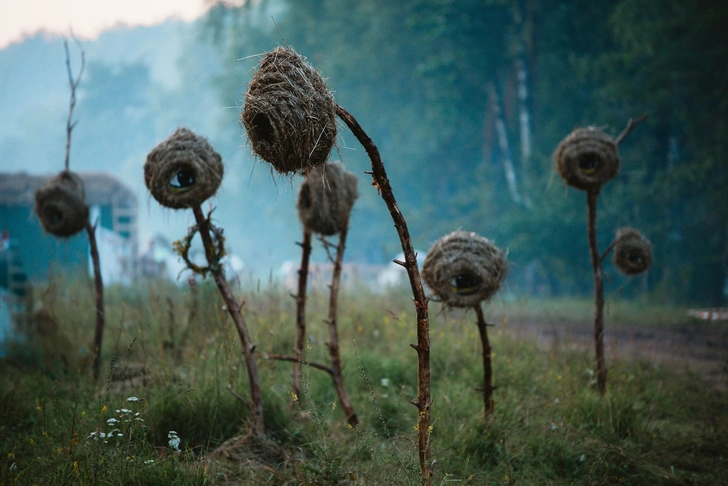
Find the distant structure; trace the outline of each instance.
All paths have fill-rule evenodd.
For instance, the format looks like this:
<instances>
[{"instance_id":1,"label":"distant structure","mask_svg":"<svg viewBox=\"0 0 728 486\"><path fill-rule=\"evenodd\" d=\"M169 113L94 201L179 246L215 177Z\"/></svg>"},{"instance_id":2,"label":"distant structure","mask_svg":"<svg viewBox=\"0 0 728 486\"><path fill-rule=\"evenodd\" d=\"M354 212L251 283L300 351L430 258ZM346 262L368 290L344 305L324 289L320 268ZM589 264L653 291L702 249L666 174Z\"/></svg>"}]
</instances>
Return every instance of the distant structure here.
<instances>
[{"instance_id":1,"label":"distant structure","mask_svg":"<svg viewBox=\"0 0 728 486\"><path fill-rule=\"evenodd\" d=\"M30 175L26 173L0 173L0 231L8 240L7 246L13 250L13 260L21 266L29 282L45 281L54 272L63 272L89 268L89 245L86 233L82 232L67 239L59 239L44 232L34 211L34 192L52 175ZM86 199L89 204L92 224L98 221L97 233L104 283L132 283L138 276L138 258L137 202L135 194L112 175L104 173L79 173L85 184Z\"/></svg>"}]
</instances>

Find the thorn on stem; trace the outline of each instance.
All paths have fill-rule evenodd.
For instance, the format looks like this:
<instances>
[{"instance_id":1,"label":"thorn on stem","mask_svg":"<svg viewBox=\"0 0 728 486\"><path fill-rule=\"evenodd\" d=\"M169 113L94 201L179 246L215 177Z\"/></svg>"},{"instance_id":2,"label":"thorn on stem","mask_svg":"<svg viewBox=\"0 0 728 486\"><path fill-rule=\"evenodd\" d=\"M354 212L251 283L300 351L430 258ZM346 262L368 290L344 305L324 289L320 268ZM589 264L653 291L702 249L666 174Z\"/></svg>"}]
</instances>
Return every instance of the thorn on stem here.
<instances>
[{"instance_id":1,"label":"thorn on stem","mask_svg":"<svg viewBox=\"0 0 728 486\"><path fill-rule=\"evenodd\" d=\"M394 263L406 268L407 266L408 265L404 262L396 259L394 259L393 262Z\"/></svg>"}]
</instances>

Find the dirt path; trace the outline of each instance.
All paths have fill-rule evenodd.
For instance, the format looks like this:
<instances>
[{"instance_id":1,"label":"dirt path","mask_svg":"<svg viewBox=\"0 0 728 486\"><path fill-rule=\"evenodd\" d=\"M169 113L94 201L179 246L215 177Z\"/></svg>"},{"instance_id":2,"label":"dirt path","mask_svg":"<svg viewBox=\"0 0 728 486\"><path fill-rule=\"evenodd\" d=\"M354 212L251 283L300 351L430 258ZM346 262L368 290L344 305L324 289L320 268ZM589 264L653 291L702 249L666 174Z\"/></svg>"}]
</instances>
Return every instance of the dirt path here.
<instances>
[{"instance_id":1,"label":"dirt path","mask_svg":"<svg viewBox=\"0 0 728 486\"><path fill-rule=\"evenodd\" d=\"M708 371L722 375L723 387L728 386L728 321L709 321L686 318L684 324L676 326L662 326L638 325L625 322L606 322L605 343L607 358L611 360L628 358L645 359L661 364L684 367L691 370L703 372ZM514 319L504 326L504 331L522 338L535 338L546 346L576 344L593 347L593 324L587 320L583 322L571 322L559 319L545 320L518 320Z\"/></svg>"}]
</instances>

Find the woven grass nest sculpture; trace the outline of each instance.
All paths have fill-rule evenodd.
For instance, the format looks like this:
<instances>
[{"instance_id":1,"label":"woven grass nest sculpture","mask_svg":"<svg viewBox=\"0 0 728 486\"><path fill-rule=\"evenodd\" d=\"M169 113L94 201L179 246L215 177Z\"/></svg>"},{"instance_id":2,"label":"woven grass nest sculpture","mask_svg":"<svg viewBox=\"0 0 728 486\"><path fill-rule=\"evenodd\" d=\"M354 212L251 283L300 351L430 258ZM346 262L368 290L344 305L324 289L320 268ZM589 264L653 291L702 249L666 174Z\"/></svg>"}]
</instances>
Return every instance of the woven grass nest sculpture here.
<instances>
[{"instance_id":1,"label":"woven grass nest sculpture","mask_svg":"<svg viewBox=\"0 0 728 486\"><path fill-rule=\"evenodd\" d=\"M248 85L241 120L245 127L254 153L271 164L279 173L286 174L305 172L326 162L335 143L337 133L336 122L336 105L332 94L323 78L305 59L290 48L280 47L265 54L260 63L258 71Z\"/></svg>"},{"instance_id":2,"label":"woven grass nest sculpture","mask_svg":"<svg viewBox=\"0 0 728 486\"><path fill-rule=\"evenodd\" d=\"M308 173L299 189L297 203L297 207L299 218L304 226L314 232L327 236L339 233L348 226L348 222L351 210L358 195L357 185L358 179L355 174L348 171L340 161L332 161L327 163L323 169L314 169Z\"/></svg>"},{"instance_id":3,"label":"woven grass nest sculpture","mask_svg":"<svg viewBox=\"0 0 728 486\"><path fill-rule=\"evenodd\" d=\"M145 184L152 195L161 205L174 209L191 208L199 205L215 194L221 183L224 172L224 168L221 157L208 142L205 138L198 135L186 128L179 128L168 138L160 143L148 154L144 167Z\"/></svg>"},{"instance_id":4,"label":"woven grass nest sculpture","mask_svg":"<svg viewBox=\"0 0 728 486\"><path fill-rule=\"evenodd\" d=\"M638 231L628 227L624 227L617 231L613 256L613 263L625 274L631 276L641 274L651 266L653 258L653 251L651 242Z\"/></svg>"},{"instance_id":5,"label":"woven grass nest sculpture","mask_svg":"<svg viewBox=\"0 0 728 486\"><path fill-rule=\"evenodd\" d=\"M556 164L556 169L567 184L581 190L587 191L593 189L597 189L610 180L618 173L620 163L617 146L614 140L600 129L595 127L576 128L559 143L554 155Z\"/></svg>"},{"instance_id":6,"label":"woven grass nest sculpture","mask_svg":"<svg viewBox=\"0 0 728 486\"><path fill-rule=\"evenodd\" d=\"M441 238L432 245L422 266L422 277L431 290L449 307L473 307L490 298L500 289L507 273L506 253L500 250L489 240L472 232L456 231Z\"/></svg>"},{"instance_id":7,"label":"woven grass nest sculpture","mask_svg":"<svg viewBox=\"0 0 728 486\"><path fill-rule=\"evenodd\" d=\"M66 170L56 175L35 191L35 211L45 231L59 237L69 237L75 235L86 227L89 216L89 208L85 199L84 183L78 174Z\"/></svg>"}]
</instances>

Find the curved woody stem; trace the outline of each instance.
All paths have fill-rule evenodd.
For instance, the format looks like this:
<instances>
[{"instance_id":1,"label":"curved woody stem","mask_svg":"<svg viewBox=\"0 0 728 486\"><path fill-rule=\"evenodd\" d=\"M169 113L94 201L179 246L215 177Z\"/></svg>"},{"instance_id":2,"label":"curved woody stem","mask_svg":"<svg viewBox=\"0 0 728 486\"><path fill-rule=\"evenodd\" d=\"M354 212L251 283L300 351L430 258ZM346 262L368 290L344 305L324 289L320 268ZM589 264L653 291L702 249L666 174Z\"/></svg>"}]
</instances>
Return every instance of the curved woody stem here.
<instances>
[{"instance_id":1,"label":"curved woody stem","mask_svg":"<svg viewBox=\"0 0 728 486\"><path fill-rule=\"evenodd\" d=\"M87 221L86 226L87 235L89 242L93 268L94 272L94 278L96 313L96 318L93 348L94 352L92 370L94 380L97 380L100 374L101 358L101 351L105 321L105 316L103 300L103 285L100 267L100 261L97 242L95 235L96 226Z\"/></svg>"},{"instance_id":2,"label":"curved woody stem","mask_svg":"<svg viewBox=\"0 0 728 486\"><path fill-rule=\"evenodd\" d=\"M301 396L301 361L303 357L303 351L305 343L306 329L306 319L305 314L308 270L311 250L312 232L308 228L304 226L302 242L299 244L302 248L302 254L301 265L298 271L298 286L296 298L296 336L294 346L294 355L297 359L294 362L292 376L292 384L293 392L298 400Z\"/></svg>"},{"instance_id":3,"label":"curved woody stem","mask_svg":"<svg viewBox=\"0 0 728 486\"><path fill-rule=\"evenodd\" d=\"M348 221L339 234L336 257L334 264L332 275L332 282L330 287L329 312L327 322L329 333L329 339L328 346L331 362L331 367L334 372L332 376L336 390L348 423L352 427L358 426L358 418L352 406L345 387L342 371L338 340L337 317L337 305L342 267L342 263L348 229Z\"/></svg>"},{"instance_id":4,"label":"curved woody stem","mask_svg":"<svg viewBox=\"0 0 728 486\"><path fill-rule=\"evenodd\" d=\"M598 250L596 234L596 217L597 201L599 193L599 188L592 189L587 192L588 214L588 240L591 258L591 263L594 271L595 295L594 332L597 375L597 386L599 393L603 395L606 391L607 373L604 351L604 324L603 320L604 298L604 292L602 266L602 258Z\"/></svg>"},{"instance_id":5,"label":"curved woody stem","mask_svg":"<svg viewBox=\"0 0 728 486\"><path fill-rule=\"evenodd\" d=\"M264 435L264 422L262 396L256 361L254 355L254 350L248 330L240 310L240 306L234 298L221 269L213 261L215 253L215 246L210 235L210 222L204 215L200 205L192 207L205 250L206 257L216 284L225 302L227 309L235 324L241 342L249 380L251 399L250 409L252 417L253 434L259 437Z\"/></svg>"},{"instance_id":6,"label":"curved woody stem","mask_svg":"<svg viewBox=\"0 0 728 486\"><path fill-rule=\"evenodd\" d=\"M483 387L479 389L483 394L485 416L486 418L492 414L494 410L493 390L492 377L492 364L491 360L492 354L492 350L487 333L487 323L485 319L481 305L474 306L477 318L477 324L481 338L484 375Z\"/></svg>"},{"instance_id":7,"label":"curved woody stem","mask_svg":"<svg viewBox=\"0 0 728 486\"><path fill-rule=\"evenodd\" d=\"M415 304L417 320L417 344L412 346L418 354L418 399L411 402L418 408L418 451L421 475L425 484L429 486L432 482L432 465L430 464L431 452L429 437L430 431L430 413L432 402L430 391L430 345L428 311L428 303L420 277L417 260L406 223L395 199L378 149L353 116L337 104L336 107L337 115L343 120L365 149L371 161L372 167L371 174L381 196L388 207L398 233L405 258L404 266L407 271Z\"/></svg>"}]
</instances>

